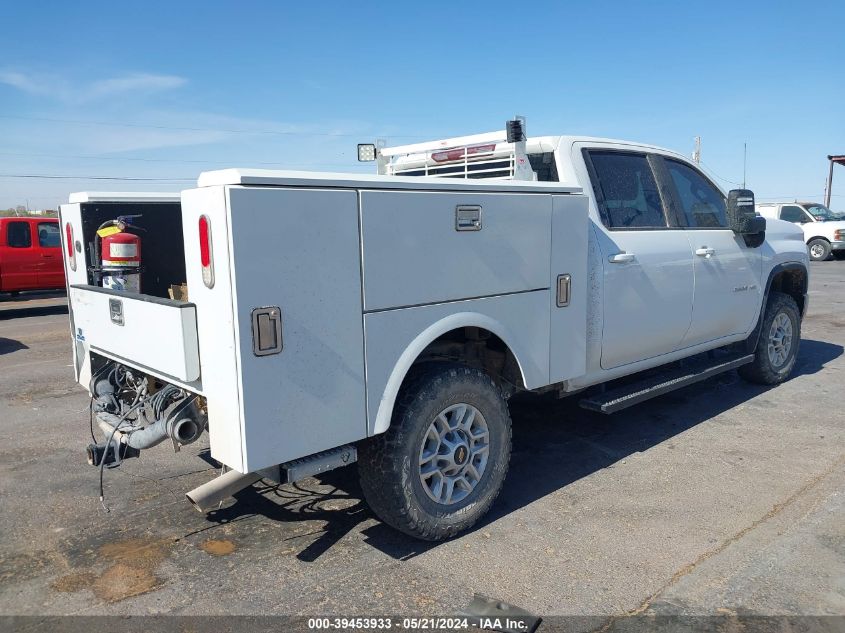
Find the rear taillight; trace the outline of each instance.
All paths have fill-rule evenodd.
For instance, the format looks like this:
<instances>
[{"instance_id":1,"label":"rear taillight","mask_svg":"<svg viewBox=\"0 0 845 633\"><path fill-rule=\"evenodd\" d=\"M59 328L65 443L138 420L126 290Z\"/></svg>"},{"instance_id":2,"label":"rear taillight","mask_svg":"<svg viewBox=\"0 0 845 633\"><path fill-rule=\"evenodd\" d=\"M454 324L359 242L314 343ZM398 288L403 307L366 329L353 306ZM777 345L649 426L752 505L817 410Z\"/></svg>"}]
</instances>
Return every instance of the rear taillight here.
<instances>
[{"instance_id":1,"label":"rear taillight","mask_svg":"<svg viewBox=\"0 0 845 633\"><path fill-rule=\"evenodd\" d=\"M845 240L845 230L841 229L837 229L834 233L834 237L836 241L841 241Z\"/></svg>"},{"instance_id":2,"label":"rear taillight","mask_svg":"<svg viewBox=\"0 0 845 633\"><path fill-rule=\"evenodd\" d=\"M200 261L202 269L202 276L205 286L209 288L213 288L214 282L213 258L210 221L207 216L203 215L199 218L198 226L199 234L200 256Z\"/></svg>"},{"instance_id":3,"label":"rear taillight","mask_svg":"<svg viewBox=\"0 0 845 633\"><path fill-rule=\"evenodd\" d=\"M72 271L76 271L76 264L74 248L73 233L73 229L70 223L68 222L65 227L66 239L66 247L68 264Z\"/></svg>"}]
</instances>

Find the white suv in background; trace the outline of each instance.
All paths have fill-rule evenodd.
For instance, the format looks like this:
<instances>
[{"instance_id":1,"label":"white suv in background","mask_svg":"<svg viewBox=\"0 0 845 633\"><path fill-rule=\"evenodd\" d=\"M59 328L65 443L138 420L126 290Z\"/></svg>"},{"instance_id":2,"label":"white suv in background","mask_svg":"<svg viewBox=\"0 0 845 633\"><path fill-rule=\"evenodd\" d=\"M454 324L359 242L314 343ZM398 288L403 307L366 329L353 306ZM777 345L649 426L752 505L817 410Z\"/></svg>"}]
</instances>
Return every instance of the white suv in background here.
<instances>
[{"instance_id":1,"label":"white suv in background","mask_svg":"<svg viewBox=\"0 0 845 633\"><path fill-rule=\"evenodd\" d=\"M813 202L799 202L770 203L756 204L756 210L759 215L768 218L777 218L798 224L802 227L809 252L810 258L814 261L825 261L833 254L837 259L841 259L845 254L845 222L840 215L833 212L822 204Z\"/></svg>"}]
</instances>

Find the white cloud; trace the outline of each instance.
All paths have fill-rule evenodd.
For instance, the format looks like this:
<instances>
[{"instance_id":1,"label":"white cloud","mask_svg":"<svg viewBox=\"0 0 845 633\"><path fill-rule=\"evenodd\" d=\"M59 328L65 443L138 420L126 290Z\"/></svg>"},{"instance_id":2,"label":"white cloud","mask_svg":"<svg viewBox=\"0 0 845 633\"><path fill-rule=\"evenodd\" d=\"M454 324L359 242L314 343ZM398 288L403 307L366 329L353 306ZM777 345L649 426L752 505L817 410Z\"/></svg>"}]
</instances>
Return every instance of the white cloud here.
<instances>
[{"instance_id":1,"label":"white cloud","mask_svg":"<svg viewBox=\"0 0 845 633\"><path fill-rule=\"evenodd\" d=\"M50 93L51 87L47 82L36 80L32 77L19 72L3 70L0 73L0 83L8 85L30 94L42 95Z\"/></svg>"},{"instance_id":2,"label":"white cloud","mask_svg":"<svg viewBox=\"0 0 845 633\"><path fill-rule=\"evenodd\" d=\"M10 86L30 95L50 97L69 104L81 104L108 97L116 97L122 95L130 95L136 99L143 96L180 87L188 82L185 78L173 75L146 73L130 73L120 76L103 79L72 81L64 77L54 75L22 72L10 69L1 69L0 74L0 83Z\"/></svg>"},{"instance_id":3,"label":"white cloud","mask_svg":"<svg viewBox=\"0 0 845 633\"><path fill-rule=\"evenodd\" d=\"M147 94L177 88L188 82L185 78L172 75L162 75L139 73L125 76L95 81L90 86L89 92L92 99L128 92L135 94L140 93Z\"/></svg>"}]
</instances>

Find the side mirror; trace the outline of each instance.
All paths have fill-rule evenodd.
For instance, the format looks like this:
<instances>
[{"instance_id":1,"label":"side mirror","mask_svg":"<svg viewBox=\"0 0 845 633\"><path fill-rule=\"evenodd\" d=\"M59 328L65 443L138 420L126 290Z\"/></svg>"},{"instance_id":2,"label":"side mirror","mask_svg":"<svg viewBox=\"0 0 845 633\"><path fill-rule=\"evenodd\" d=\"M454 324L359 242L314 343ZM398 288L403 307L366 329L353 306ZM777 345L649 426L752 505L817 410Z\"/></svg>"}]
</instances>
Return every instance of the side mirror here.
<instances>
[{"instance_id":1,"label":"side mirror","mask_svg":"<svg viewBox=\"0 0 845 633\"><path fill-rule=\"evenodd\" d=\"M744 235L756 235L761 233L765 233L766 227L766 218L760 216L756 216L750 220L747 233L744 233Z\"/></svg>"},{"instance_id":2,"label":"side mirror","mask_svg":"<svg viewBox=\"0 0 845 633\"><path fill-rule=\"evenodd\" d=\"M755 208L754 195L752 191L744 189L738 189L729 191L727 206L727 218L729 227L735 233L744 237L747 245L751 247L760 246L764 240L766 227L766 218L756 215Z\"/></svg>"},{"instance_id":3,"label":"side mirror","mask_svg":"<svg viewBox=\"0 0 845 633\"><path fill-rule=\"evenodd\" d=\"M727 205L727 218L729 227L737 234L746 234L757 231L750 231L752 220L756 219L754 196L753 191L742 189L737 189L729 191Z\"/></svg>"}]
</instances>

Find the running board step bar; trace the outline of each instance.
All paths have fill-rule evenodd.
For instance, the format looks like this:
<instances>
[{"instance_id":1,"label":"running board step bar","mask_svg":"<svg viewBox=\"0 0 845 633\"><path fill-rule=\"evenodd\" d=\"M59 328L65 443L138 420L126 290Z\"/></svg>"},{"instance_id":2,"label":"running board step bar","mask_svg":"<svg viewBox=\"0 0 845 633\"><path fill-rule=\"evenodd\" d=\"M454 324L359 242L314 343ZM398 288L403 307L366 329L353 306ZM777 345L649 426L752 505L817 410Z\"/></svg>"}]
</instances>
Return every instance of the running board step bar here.
<instances>
[{"instance_id":1,"label":"running board step bar","mask_svg":"<svg viewBox=\"0 0 845 633\"><path fill-rule=\"evenodd\" d=\"M693 384L752 362L755 355L724 356L715 359L706 357L701 360L689 361L681 367L661 373L655 376L586 397L578 402L582 408L607 414L611 414L644 401Z\"/></svg>"},{"instance_id":2,"label":"running board step bar","mask_svg":"<svg viewBox=\"0 0 845 633\"><path fill-rule=\"evenodd\" d=\"M338 447L258 471L261 476L280 484L291 483L357 462L357 451L355 446L350 444Z\"/></svg>"}]
</instances>

